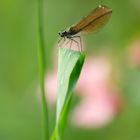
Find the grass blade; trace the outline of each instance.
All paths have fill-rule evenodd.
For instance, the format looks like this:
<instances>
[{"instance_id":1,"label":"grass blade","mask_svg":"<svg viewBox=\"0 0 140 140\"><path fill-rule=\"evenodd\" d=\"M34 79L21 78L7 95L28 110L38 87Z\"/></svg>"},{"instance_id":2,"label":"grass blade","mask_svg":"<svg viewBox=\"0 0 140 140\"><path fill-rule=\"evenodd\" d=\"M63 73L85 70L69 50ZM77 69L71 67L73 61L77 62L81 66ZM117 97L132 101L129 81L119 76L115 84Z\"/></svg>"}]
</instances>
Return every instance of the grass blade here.
<instances>
[{"instance_id":1,"label":"grass blade","mask_svg":"<svg viewBox=\"0 0 140 140\"><path fill-rule=\"evenodd\" d=\"M69 110L70 103L72 98L72 91L78 79L84 62L85 56L85 55L80 52L71 50L66 48L60 48L59 50L59 54L58 71L58 79L57 96L57 105L56 120L56 124L54 132L52 138L52 140L61 140L65 125L67 119L67 115Z\"/></svg>"}]
</instances>

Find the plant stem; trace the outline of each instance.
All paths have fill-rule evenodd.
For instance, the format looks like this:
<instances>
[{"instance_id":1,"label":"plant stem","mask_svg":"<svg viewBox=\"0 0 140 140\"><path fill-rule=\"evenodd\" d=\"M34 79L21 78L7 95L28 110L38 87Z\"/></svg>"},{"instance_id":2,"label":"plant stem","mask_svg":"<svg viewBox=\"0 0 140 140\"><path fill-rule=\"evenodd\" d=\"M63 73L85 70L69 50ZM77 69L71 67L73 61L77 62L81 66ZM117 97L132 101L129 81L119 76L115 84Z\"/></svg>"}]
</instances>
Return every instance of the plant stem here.
<instances>
[{"instance_id":1,"label":"plant stem","mask_svg":"<svg viewBox=\"0 0 140 140\"><path fill-rule=\"evenodd\" d=\"M40 84L40 88L42 107L42 119L43 135L43 140L49 140L49 121L48 112L48 108L45 96L44 81L45 83L45 44L44 40L43 27L43 0L38 0L38 54L39 64L39 68Z\"/></svg>"}]
</instances>

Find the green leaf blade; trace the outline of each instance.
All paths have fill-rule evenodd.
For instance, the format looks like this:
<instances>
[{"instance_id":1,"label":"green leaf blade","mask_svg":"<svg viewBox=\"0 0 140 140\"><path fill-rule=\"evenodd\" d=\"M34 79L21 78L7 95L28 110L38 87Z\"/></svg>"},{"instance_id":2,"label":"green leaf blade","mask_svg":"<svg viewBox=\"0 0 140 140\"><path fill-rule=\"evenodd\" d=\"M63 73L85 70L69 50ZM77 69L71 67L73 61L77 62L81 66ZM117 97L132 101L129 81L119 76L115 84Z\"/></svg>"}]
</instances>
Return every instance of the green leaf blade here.
<instances>
[{"instance_id":1,"label":"green leaf blade","mask_svg":"<svg viewBox=\"0 0 140 140\"><path fill-rule=\"evenodd\" d=\"M84 62L85 56L85 55L80 52L65 48L60 48L59 51L59 56L58 69L58 73L57 98L57 105L56 120L56 124L53 136L53 140L61 140L65 125L67 119L67 115L69 110L70 103L72 98L72 91L78 79Z\"/></svg>"}]
</instances>

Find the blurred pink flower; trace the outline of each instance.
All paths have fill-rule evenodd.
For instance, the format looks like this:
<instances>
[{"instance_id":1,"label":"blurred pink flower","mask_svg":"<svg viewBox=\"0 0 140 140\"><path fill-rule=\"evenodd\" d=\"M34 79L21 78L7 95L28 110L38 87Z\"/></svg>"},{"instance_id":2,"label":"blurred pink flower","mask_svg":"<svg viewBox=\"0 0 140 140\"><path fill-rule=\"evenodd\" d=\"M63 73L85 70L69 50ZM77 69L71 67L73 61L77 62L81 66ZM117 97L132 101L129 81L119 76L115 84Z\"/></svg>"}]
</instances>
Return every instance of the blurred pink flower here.
<instances>
[{"instance_id":1,"label":"blurred pink flower","mask_svg":"<svg viewBox=\"0 0 140 140\"><path fill-rule=\"evenodd\" d=\"M72 122L77 125L83 127L95 127L93 128L101 127L108 123L115 117L119 110L120 106L120 98L117 91L111 84L111 76L112 70L111 63L106 58L102 57L98 57L94 58L90 58L86 60L85 64L76 88L80 96L82 97L81 102L77 106L72 113Z\"/></svg>"},{"instance_id":2,"label":"blurred pink flower","mask_svg":"<svg viewBox=\"0 0 140 140\"><path fill-rule=\"evenodd\" d=\"M94 57L92 58L87 58L85 62L79 79L76 88L76 95L80 97L81 98L80 102L74 109L71 113L71 122L75 125L77 126L90 128L90 127L94 128L101 127L107 124L116 116L120 109L121 104L121 100L118 92L111 82L113 81L111 80L112 68L111 63L107 58L103 57ZM46 78L46 87L47 99L49 103L55 103L56 97L56 72L54 72L49 74Z\"/></svg>"},{"instance_id":3,"label":"blurred pink flower","mask_svg":"<svg viewBox=\"0 0 140 140\"><path fill-rule=\"evenodd\" d=\"M128 46L127 51L127 60L129 65L133 67L135 67L140 66L140 39L138 39L134 41Z\"/></svg>"},{"instance_id":4,"label":"blurred pink flower","mask_svg":"<svg viewBox=\"0 0 140 140\"><path fill-rule=\"evenodd\" d=\"M101 57L92 57L94 58L89 58L85 60L85 64L84 65L78 82L77 87L76 89L78 90L80 95L83 94L85 94L86 97L93 95L93 92L97 92L94 90L99 90L104 88L108 84L110 75L111 73L111 66L109 62L105 58Z\"/></svg>"},{"instance_id":5,"label":"blurred pink flower","mask_svg":"<svg viewBox=\"0 0 140 140\"><path fill-rule=\"evenodd\" d=\"M46 99L48 103L48 104L52 105L55 104L56 100L56 96L57 84L57 72L54 72L50 73L50 74L46 76L45 83L45 87Z\"/></svg>"},{"instance_id":6,"label":"blurred pink flower","mask_svg":"<svg viewBox=\"0 0 140 140\"><path fill-rule=\"evenodd\" d=\"M87 99L82 101L75 109L73 112L72 117L72 122L77 125L81 127L85 127L88 128L92 127L97 128L102 127L110 122L116 115L118 111L117 109L119 99L118 101L117 97L111 95L107 95L103 94L105 95L101 95L95 98L87 98Z\"/></svg>"}]
</instances>

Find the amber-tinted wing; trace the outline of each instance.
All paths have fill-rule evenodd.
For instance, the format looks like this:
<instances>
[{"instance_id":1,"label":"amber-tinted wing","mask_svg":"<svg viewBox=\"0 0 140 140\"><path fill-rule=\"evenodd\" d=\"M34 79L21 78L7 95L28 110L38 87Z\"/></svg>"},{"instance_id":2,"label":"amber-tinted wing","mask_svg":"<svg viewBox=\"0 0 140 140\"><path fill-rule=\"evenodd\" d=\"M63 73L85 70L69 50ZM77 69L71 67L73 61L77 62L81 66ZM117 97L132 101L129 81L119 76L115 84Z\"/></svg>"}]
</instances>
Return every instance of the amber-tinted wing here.
<instances>
[{"instance_id":1,"label":"amber-tinted wing","mask_svg":"<svg viewBox=\"0 0 140 140\"><path fill-rule=\"evenodd\" d=\"M78 23L70 28L70 31L73 32L77 33L82 32L88 32L95 31L99 29L104 26L107 22L112 12L113 11L106 6L99 5L98 7L91 12L88 16L84 18Z\"/></svg>"}]
</instances>

